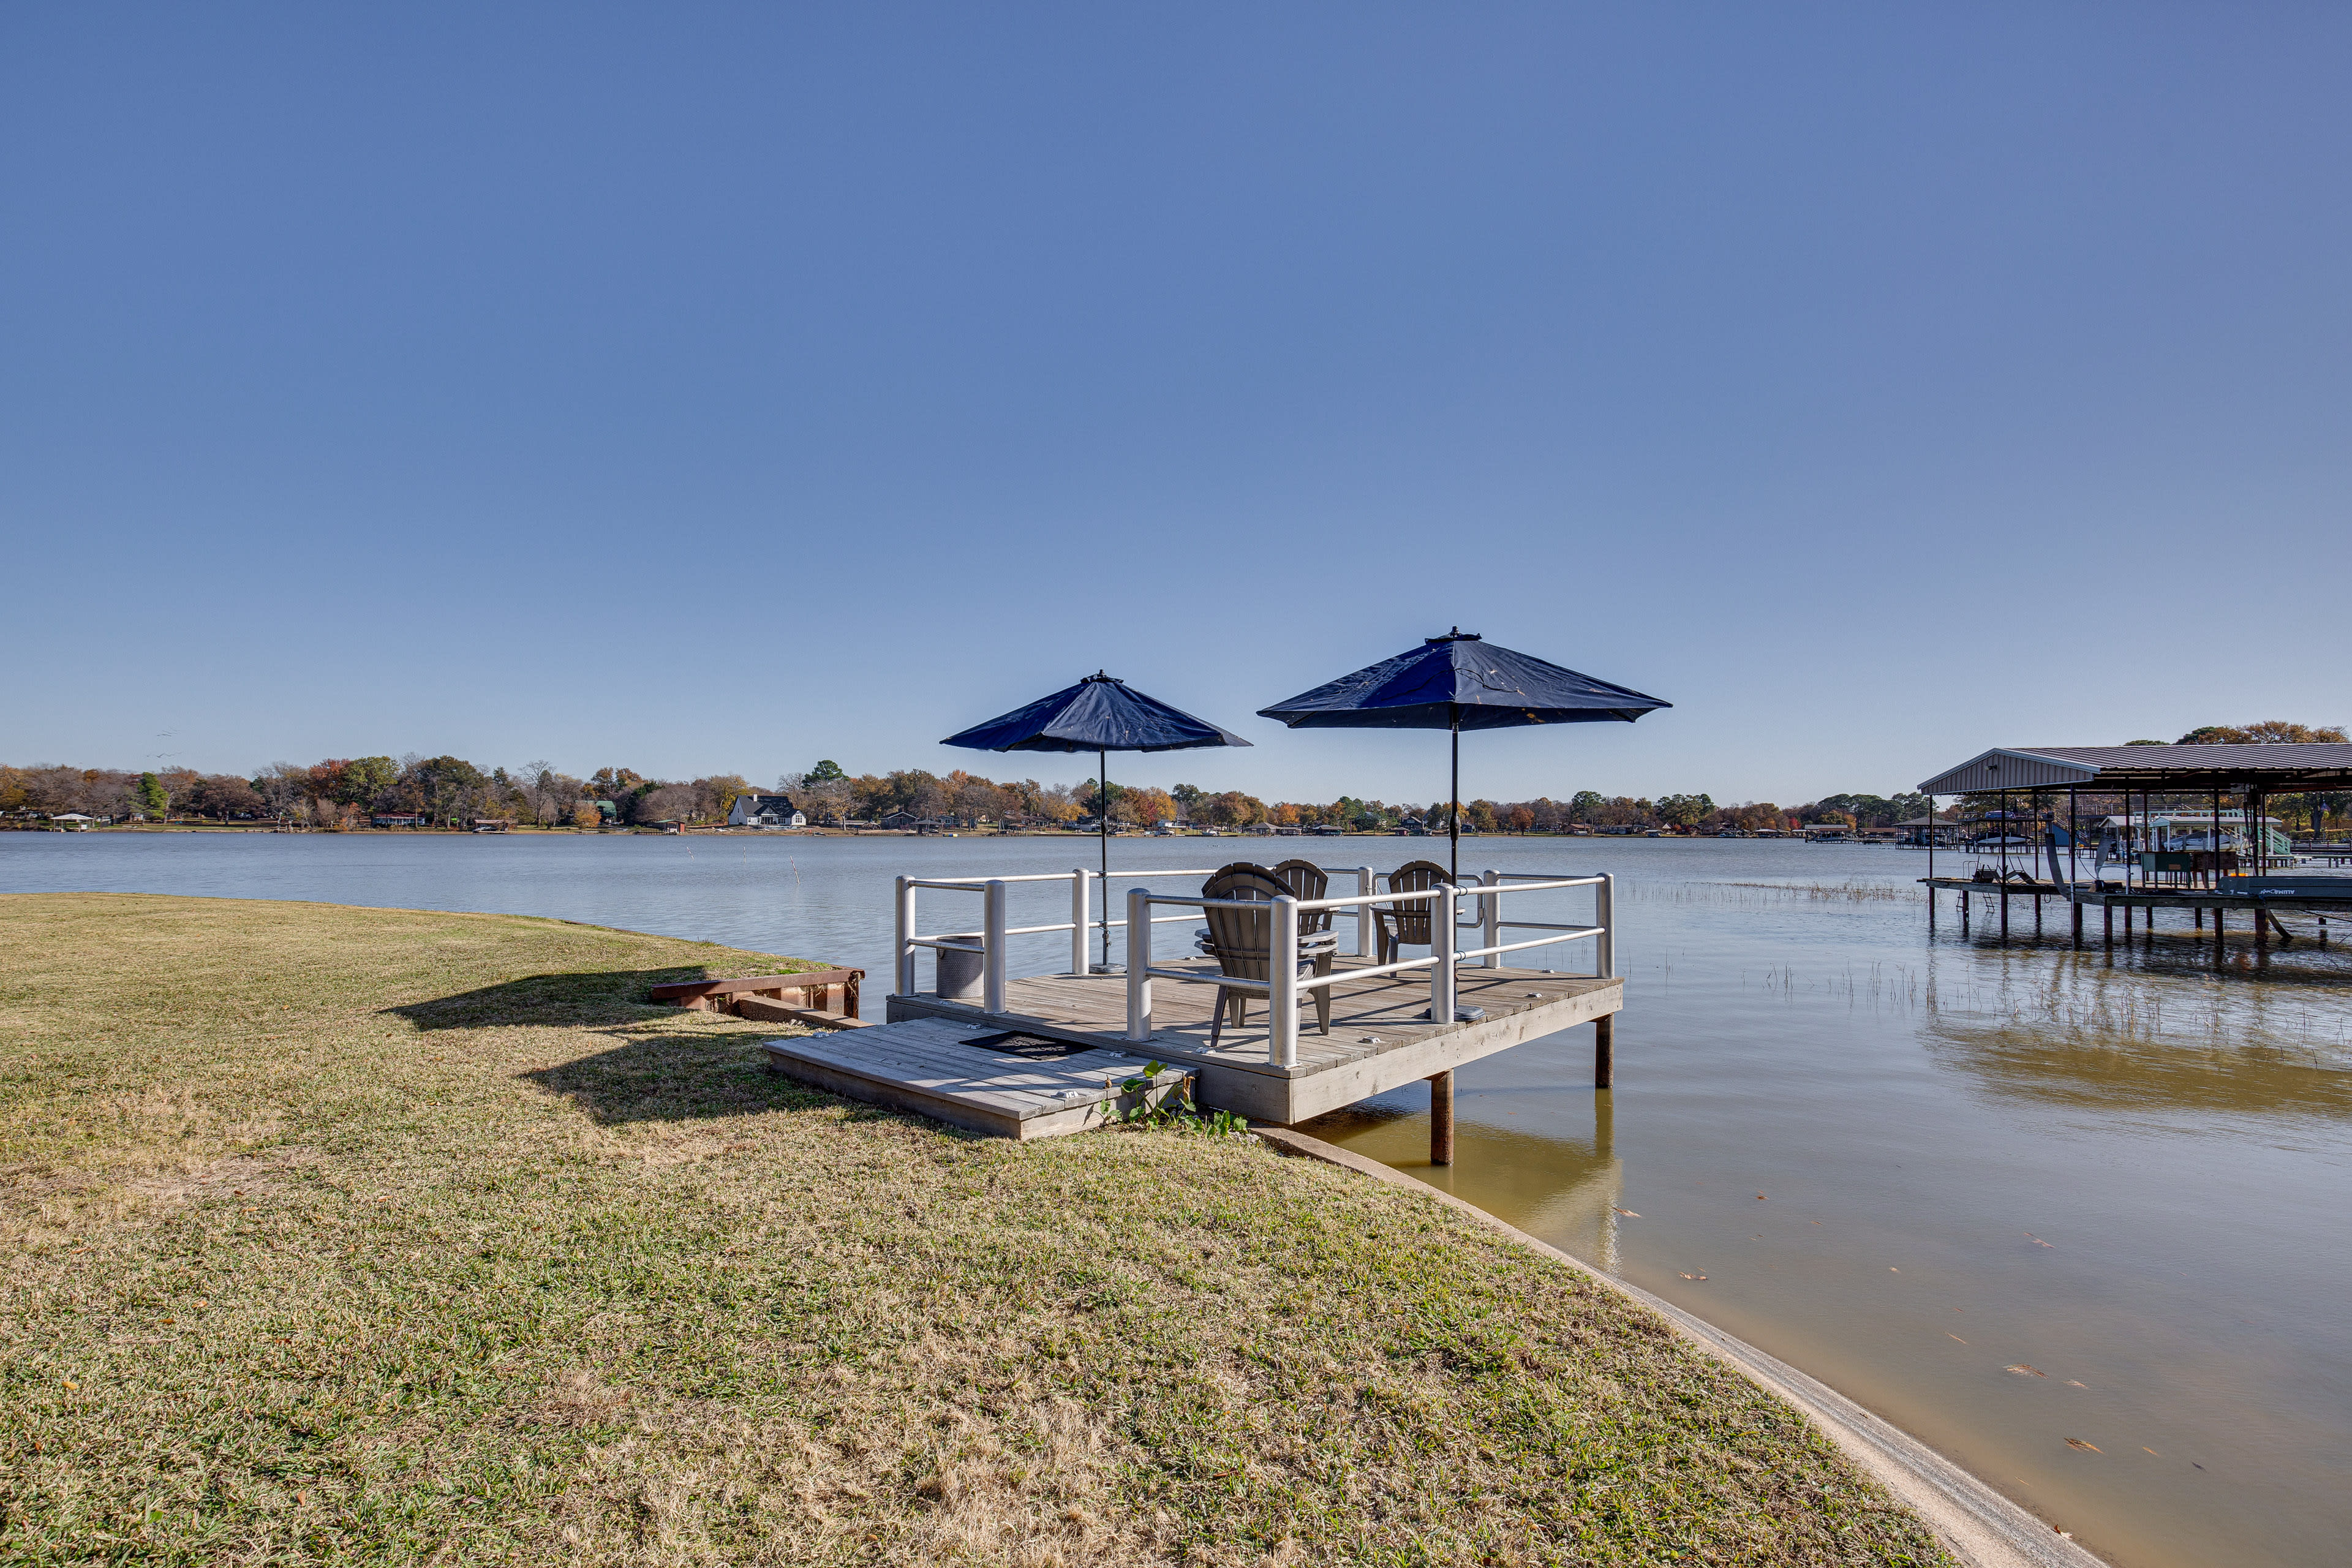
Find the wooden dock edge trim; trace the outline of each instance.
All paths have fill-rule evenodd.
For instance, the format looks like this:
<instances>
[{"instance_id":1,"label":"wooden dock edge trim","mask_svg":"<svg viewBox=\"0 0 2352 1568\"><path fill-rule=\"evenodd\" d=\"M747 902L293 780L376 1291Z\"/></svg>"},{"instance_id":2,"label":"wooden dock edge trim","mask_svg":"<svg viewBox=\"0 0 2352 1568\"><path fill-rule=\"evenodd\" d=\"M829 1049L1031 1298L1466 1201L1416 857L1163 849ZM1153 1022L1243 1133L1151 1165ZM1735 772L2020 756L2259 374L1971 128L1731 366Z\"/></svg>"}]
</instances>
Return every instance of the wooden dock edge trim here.
<instances>
[{"instance_id":1,"label":"wooden dock edge trim","mask_svg":"<svg viewBox=\"0 0 2352 1568\"><path fill-rule=\"evenodd\" d=\"M1858 1467L1922 1518L1965 1568L2105 1568L2102 1560L1930 1447L1813 1378L1647 1291L1608 1275L1477 1207L1380 1163L1287 1128L1255 1125L1254 1133L1278 1152L1322 1161L1451 1206L1492 1230L1657 1313L1703 1353L1725 1363L1799 1410Z\"/></svg>"}]
</instances>

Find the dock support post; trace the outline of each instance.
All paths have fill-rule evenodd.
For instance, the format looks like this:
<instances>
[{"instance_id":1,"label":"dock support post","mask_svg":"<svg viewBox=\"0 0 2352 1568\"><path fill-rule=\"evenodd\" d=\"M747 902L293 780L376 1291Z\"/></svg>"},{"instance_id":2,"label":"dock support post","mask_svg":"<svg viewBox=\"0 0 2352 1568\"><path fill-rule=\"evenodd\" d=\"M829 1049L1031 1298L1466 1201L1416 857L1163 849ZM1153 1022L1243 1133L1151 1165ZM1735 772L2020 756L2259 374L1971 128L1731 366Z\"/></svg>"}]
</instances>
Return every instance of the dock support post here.
<instances>
[{"instance_id":1,"label":"dock support post","mask_svg":"<svg viewBox=\"0 0 2352 1568\"><path fill-rule=\"evenodd\" d=\"M1356 906L1356 956L1369 960L1376 956L1376 920L1371 904L1360 903ZM1376 877L1371 868L1365 866L1356 868L1358 897L1369 900L1376 891Z\"/></svg>"},{"instance_id":2,"label":"dock support post","mask_svg":"<svg viewBox=\"0 0 2352 1568\"><path fill-rule=\"evenodd\" d=\"M2009 933L2010 896L2005 882L1999 895L1999 924L2000 940L2006 942Z\"/></svg>"},{"instance_id":3,"label":"dock support post","mask_svg":"<svg viewBox=\"0 0 2352 1568\"><path fill-rule=\"evenodd\" d=\"M1274 1065L1282 1068L1295 1068L1297 1058L1298 1005L1298 922L1296 896L1282 894L1274 900L1269 958L1269 1057Z\"/></svg>"},{"instance_id":4,"label":"dock support post","mask_svg":"<svg viewBox=\"0 0 2352 1568\"><path fill-rule=\"evenodd\" d=\"M2037 941L2042 934L2042 896L2037 891L2033 897L2034 929Z\"/></svg>"},{"instance_id":5,"label":"dock support post","mask_svg":"<svg viewBox=\"0 0 2352 1568\"><path fill-rule=\"evenodd\" d=\"M1428 1081L1431 1087L1431 1164L1449 1167L1454 1162L1454 1074L1451 1069L1430 1076Z\"/></svg>"},{"instance_id":6,"label":"dock support post","mask_svg":"<svg viewBox=\"0 0 2352 1568\"><path fill-rule=\"evenodd\" d=\"M2114 940L2113 905L2103 900L2102 904L2104 933L2104 945L2108 952L2112 953Z\"/></svg>"},{"instance_id":7,"label":"dock support post","mask_svg":"<svg viewBox=\"0 0 2352 1568\"><path fill-rule=\"evenodd\" d=\"M1594 1085L1596 1089L1610 1089L1613 1087L1613 1030L1614 1014L1603 1014L1595 1019Z\"/></svg>"},{"instance_id":8,"label":"dock support post","mask_svg":"<svg viewBox=\"0 0 2352 1568\"><path fill-rule=\"evenodd\" d=\"M916 933L916 889L909 885L909 879L902 875L896 878L896 963L895 990L901 994L911 994L916 991L915 953L912 940Z\"/></svg>"},{"instance_id":9,"label":"dock support post","mask_svg":"<svg viewBox=\"0 0 2352 1568\"><path fill-rule=\"evenodd\" d=\"M1499 946L1501 942L1501 910L1499 895L1490 894L1480 899L1483 931L1481 946L1491 949ZM1481 886L1491 889L1501 886L1501 873L1488 868L1482 873ZM1491 952L1482 960L1482 966L1490 969L1502 968L1505 955Z\"/></svg>"},{"instance_id":10,"label":"dock support post","mask_svg":"<svg viewBox=\"0 0 2352 1568\"><path fill-rule=\"evenodd\" d=\"M2258 952L2265 951L2269 944L2268 923L2265 919L2266 910L2257 903L2254 908L2253 925Z\"/></svg>"},{"instance_id":11,"label":"dock support post","mask_svg":"<svg viewBox=\"0 0 2352 1568\"><path fill-rule=\"evenodd\" d=\"M1006 1009L1006 883L1001 879L991 879L985 884L983 911L983 1008L991 1015L1003 1015Z\"/></svg>"},{"instance_id":12,"label":"dock support post","mask_svg":"<svg viewBox=\"0 0 2352 1568\"><path fill-rule=\"evenodd\" d=\"M1454 1020L1455 1005L1454 967L1456 905L1454 886L1450 883L1440 884L1431 911L1432 958L1429 1019L1434 1026L1450 1026Z\"/></svg>"},{"instance_id":13,"label":"dock support post","mask_svg":"<svg viewBox=\"0 0 2352 1568\"><path fill-rule=\"evenodd\" d=\"M1614 977L1614 873L1602 873L1601 881L1596 886L1596 923L1601 928L1596 939L1596 965L1598 978Z\"/></svg>"},{"instance_id":14,"label":"dock support post","mask_svg":"<svg viewBox=\"0 0 2352 1568\"><path fill-rule=\"evenodd\" d=\"M1083 976L1089 973L1087 952L1088 942L1088 928L1091 922L1090 873L1082 868L1073 868L1071 901L1071 975Z\"/></svg>"},{"instance_id":15,"label":"dock support post","mask_svg":"<svg viewBox=\"0 0 2352 1568\"><path fill-rule=\"evenodd\" d=\"M1971 910L1971 895L1967 889L1962 889L1958 893L1962 933L1965 937L1969 932Z\"/></svg>"},{"instance_id":16,"label":"dock support post","mask_svg":"<svg viewBox=\"0 0 2352 1568\"><path fill-rule=\"evenodd\" d=\"M1132 1042L1149 1041L1153 1031L1152 1005L1149 973L1151 961L1149 891L1140 887L1130 889L1128 897L1128 942L1127 946L1128 1039ZM1217 1005L1223 1005L1221 993Z\"/></svg>"},{"instance_id":17,"label":"dock support post","mask_svg":"<svg viewBox=\"0 0 2352 1568\"><path fill-rule=\"evenodd\" d=\"M2072 908L2072 937L2074 948L2078 951L2083 947L2084 939L2082 907L2079 897L2070 896L2070 904Z\"/></svg>"}]
</instances>

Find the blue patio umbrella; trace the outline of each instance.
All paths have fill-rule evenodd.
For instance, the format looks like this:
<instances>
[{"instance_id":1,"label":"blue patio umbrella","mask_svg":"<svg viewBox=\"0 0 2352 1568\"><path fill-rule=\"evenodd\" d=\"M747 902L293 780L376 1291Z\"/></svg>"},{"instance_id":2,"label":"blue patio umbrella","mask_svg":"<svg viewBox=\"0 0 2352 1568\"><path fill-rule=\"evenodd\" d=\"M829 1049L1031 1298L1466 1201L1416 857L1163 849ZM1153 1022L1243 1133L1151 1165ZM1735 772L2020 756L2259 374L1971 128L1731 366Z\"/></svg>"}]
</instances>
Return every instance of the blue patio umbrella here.
<instances>
[{"instance_id":1,"label":"blue patio umbrella","mask_svg":"<svg viewBox=\"0 0 2352 1568\"><path fill-rule=\"evenodd\" d=\"M1458 880L1459 738L1462 731L1605 721L1635 721L1645 712L1673 706L1665 701L1495 645L1455 628L1444 637L1426 638L1422 647L1353 672L1258 712L1296 729L1332 727L1444 729L1452 732L1450 873Z\"/></svg>"},{"instance_id":2,"label":"blue patio umbrella","mask_svg":"<svg viewBox=\"0 0 2352 1568\"><path fill-rule=\"evenodd\" d=\"M1018 710L947 738L941 744L990 751L1080 752L1092 749L1098 752L1097 816L1102 874L1107 879L1108 800L1106 757L1108 750L1155 752L1216 746L1250 746L1247 740L1129 688L1122 680L1099 673ZM1106 884L1102 921L1103 967L1108 969L1108 891Z\"/></svg>"}]
</instances>

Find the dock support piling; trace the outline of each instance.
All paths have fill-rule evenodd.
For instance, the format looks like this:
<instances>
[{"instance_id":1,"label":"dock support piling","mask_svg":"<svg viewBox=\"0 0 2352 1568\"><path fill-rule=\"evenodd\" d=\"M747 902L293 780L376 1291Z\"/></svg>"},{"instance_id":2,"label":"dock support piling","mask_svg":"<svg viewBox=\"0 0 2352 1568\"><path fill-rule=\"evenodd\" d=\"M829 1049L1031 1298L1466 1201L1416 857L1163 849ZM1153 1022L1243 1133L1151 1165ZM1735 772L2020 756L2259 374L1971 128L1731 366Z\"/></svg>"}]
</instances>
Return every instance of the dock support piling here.
<instances>
[{"instance_id":1,"label":"dock support piling","mask_svg":"<svg viewBox=\"0 0 2352 1568\"><path fill-rule=\"evenodd\" d=\"M1376 922L1371 905L1359 904L1356 909L1356 957L1370 960L1376 955ZM1377 891L1375 872L1369 867L1358 867L1356 870L1358 897L1368 900Z\"/></svg>"},{"instance_id":2,"label":"dock support piling","mask_svg":"<svg viewBox=\"0 0 2352 1568\"><path fill-rule=\"evenodd\" d=\"M2042 897L2038 891L2033 897L2034 930L2037 940L2042 935Z\"/></svg>"},{"instance_id":3,"label":"dock support piling","mask_svg":"<svg viewBox=\"0 0 2352 1568\"><path fill-rule=\"evenodd\" d=\"M2005 883L1999 896L1999 921L2000 941L2006 942L2009 933L2010 896Z\"/></svg>"},{"instance_id":4,"label":"dock support piling","mask_svg":"<svg viewBox=\"0 0 2352 1568\"><path fill-rule=\"evenodd\" d=\"M2074 949L2080 951L2084 945L2084 940L2082 905L2078 898L2070 898L2072 911L2072 939Z\"/></svg>"},{"instance_id":5,"label":"dock support piling","mask_svg":"<svg viewBox=\"0 0 2352 1568\"><path fill-rule=\"evenodd\" d=\"M1431 1164L1449 1167L1454 1162L1454 1074L1451 1069L1430 1076L1428 1081L1431 1087Z\"/></svg>"},{"instance_id":6,"label":"dock support piling","mask_svg":"<svg viewBox=\"0 0 2352 1568\"><path fill-rule=\"evenodd\" d=\"M1613 1087L1613 1014L1604 1014L1595 1019L1594 1055L1594 1084L1596 1089L1610 1089Z\"/></svg>"},{"instance_id":7,"label":"dock support piling","mask_svg":"<svg viewBox=\"0 0 2352 1568\"><path fill-rule=\"evenodd\" d=\"M2102 900L2104 946L2111 955L2114 944L2113 906Z\"/></svg>"}]
</instances>

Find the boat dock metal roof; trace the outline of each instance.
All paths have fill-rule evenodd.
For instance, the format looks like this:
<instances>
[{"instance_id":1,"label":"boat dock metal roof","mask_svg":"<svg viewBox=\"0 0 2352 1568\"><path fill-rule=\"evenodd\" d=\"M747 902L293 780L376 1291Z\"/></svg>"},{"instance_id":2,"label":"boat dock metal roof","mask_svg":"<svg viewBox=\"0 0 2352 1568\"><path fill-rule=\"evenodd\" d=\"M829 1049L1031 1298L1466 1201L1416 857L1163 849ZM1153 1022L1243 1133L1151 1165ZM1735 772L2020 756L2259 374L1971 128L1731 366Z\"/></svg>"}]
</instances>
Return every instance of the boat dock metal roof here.
<instances>
[{"instance_id":1,"label":"boat dock metal roof","mask_svg":"<svg viewBox=\"0 0 2352 1568\"><path fill-rule=\"evenodd\" d=\"M2257 787L2284 792L2352 787L2352 743L2079 746L1994 748L1918 784L1919 791L1930 795L2080 787L2176 789Z\"/></svg>"}]
</instances>

